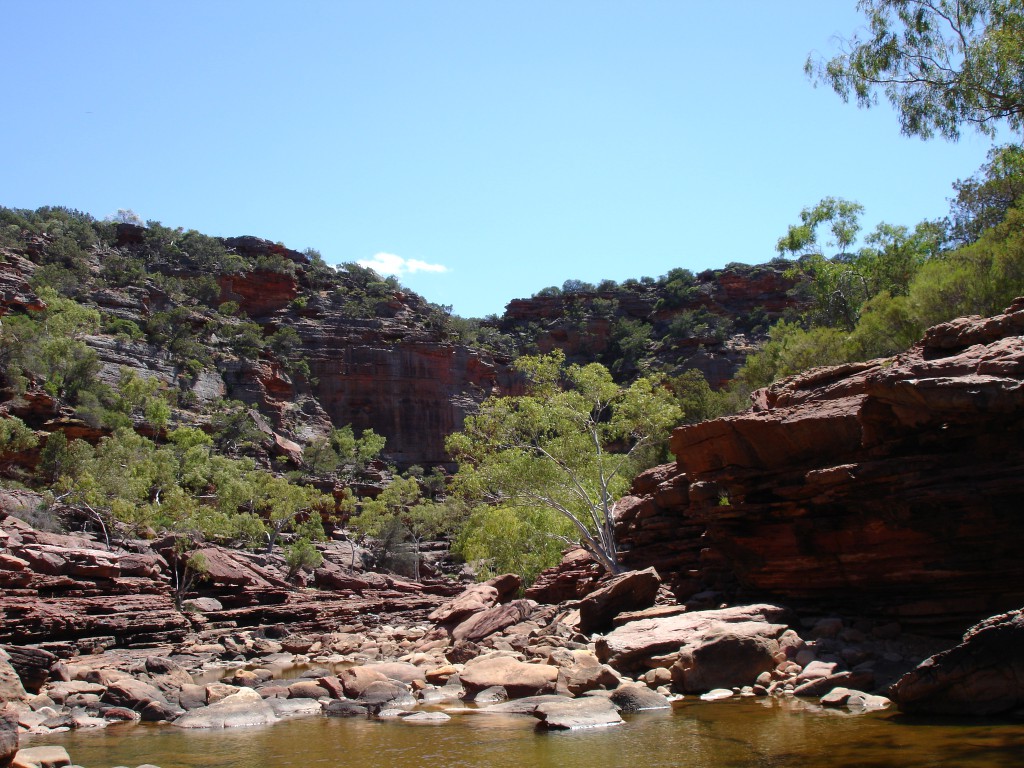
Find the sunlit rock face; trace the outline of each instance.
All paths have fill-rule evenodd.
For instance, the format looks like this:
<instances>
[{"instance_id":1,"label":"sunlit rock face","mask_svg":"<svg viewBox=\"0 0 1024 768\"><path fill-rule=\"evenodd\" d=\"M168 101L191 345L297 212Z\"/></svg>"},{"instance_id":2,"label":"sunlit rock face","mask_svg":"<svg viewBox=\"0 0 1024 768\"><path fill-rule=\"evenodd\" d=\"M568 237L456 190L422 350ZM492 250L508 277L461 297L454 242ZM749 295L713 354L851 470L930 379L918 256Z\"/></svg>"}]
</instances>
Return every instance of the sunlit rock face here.
<instances>
[{"instance_id":1,"label":"sunlit rock face","mask_svg":"<svg viewBox=\"0 0 1024 768\"><path fill-rule=\"evenodd\" d=\"M1024 336L1024 301L1019 300L1003 314L992 318L963 318L931 328L916 348L892 358L806 372L755 394L755 407L748 413L679 428L670 443L678 462L644 473L621 505L617 529L626 566L654 565L682 600L709 590L741 599L759 598L894 618L906 627L939 634L960 633L974 621L1024 604L1024 561L1018 556L1024 528L1018 505L1024 488Z\"/></svg>"}]
</instances>

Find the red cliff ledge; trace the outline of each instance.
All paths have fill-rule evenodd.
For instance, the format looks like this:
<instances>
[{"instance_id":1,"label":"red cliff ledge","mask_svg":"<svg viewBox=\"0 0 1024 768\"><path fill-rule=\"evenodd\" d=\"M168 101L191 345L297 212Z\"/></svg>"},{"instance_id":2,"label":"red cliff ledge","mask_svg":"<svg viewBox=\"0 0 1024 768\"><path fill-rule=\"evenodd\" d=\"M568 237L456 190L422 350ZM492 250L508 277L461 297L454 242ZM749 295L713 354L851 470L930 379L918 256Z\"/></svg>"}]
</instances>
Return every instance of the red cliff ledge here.
<instances>
[{"instance_id":1,"label":"red cliff ledge","mask_svg":"<svg viewBox=\"0 0 1024 768\"><path fill-rule=\"evenodd\" d=\"M643 473L622 505L617 527L626 566L656 566L683 602L702 592L728 600L775 600L799 607L895 619L909 629L940 635L960 633L975 620L1024 605L1024 516L1020 502L1024 495L1024 299L1019 299L1003 314L991 318L967 317L932 327L916 347L896 357L809 371L754 394L755 408L744 414L679 428L670 443L678 462Z\"/></svg>"}]
</instances>

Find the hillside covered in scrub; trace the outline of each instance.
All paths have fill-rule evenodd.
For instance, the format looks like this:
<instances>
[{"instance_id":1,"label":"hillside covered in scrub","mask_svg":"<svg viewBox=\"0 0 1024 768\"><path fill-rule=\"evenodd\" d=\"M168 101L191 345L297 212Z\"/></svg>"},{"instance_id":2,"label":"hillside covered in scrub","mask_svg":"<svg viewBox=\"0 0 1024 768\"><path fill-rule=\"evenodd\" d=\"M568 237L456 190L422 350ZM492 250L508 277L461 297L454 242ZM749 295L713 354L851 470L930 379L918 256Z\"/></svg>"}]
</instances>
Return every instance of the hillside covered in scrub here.
<instances>
[{"instance_id":1,"label":"hillside covered in scrub","mask_svg":"<svg viewBox=\"0 0 1024 768\"><path fill-rule=\"evenodd\" d=\"M778 243L779 258L755 267L737 264L696 274L680 268L660 277L594 284L572 281L511 302L502 316L464 319L358 264L328 265L315 250L301 253L255 237L218 238L138 220L127 211L111 222L64 208L0 209L2 466L5 484L45 491L79 521L135 531L177 527L272 549L280 533L303 545L293 554L296 562L316 558L310 542L349 522L360 535L400 541L466 535L466 526L489 527L450 486L456 460L445 444L489 398L523 394L526 383L517 362L525 355L561 354L566 366L601 365L620 386L644 378L673 393L683 422L692 423L744 409L755 390L807 369L892 355L910 346L931 325L964 314L995 314L1024 291L1024 257L1019 226L1020 152L1013 146L997 148L976 176L958 184L949 217L909 227L881 224L858 245L861 206L831 197L803 211ZM503 540L518 542L503 567L536 571L558 554L555 546L534 547L539 538L520 519L491 532L484 554ZM325 526L301 528L318 513ZM120 469L132 463L129 483Z\"/></svg>"}]
</instances>

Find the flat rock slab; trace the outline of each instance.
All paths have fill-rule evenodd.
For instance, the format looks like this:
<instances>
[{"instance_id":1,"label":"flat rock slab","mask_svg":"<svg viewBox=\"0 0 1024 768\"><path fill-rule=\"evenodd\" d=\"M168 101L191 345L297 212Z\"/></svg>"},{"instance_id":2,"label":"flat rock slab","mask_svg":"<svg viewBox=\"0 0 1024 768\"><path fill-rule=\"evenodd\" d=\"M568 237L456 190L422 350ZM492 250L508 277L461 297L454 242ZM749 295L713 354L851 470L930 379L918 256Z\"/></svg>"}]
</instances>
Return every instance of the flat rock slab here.
<instances>
[{"instance_id":1,"label":"flat rock slab","mask_svg":"<svg viewBox=\"0 0 1024 768\"><path fill-rule=\"evenodd\" d=\"M538 727L561 730L570 730L606 727L621 724L623 721L615 705L608 699L593 696L566 700L545 702L536 707L533 714L540 720Z\"/></svg>"},{"instance_id":2,"label":"flat rock slab","mask_svg":"<svg viewBox=\"0 0 1024 768\"><path fill-rule=\"evenodd\" d=\"M323 708L318 700L310 698L291 698L287 699L271 698L265 700L277 717L282 718L293 718L318 715L322 714Z\"/></svg>"},{"instance_id":3,"label":"flat rock slab","mask_svg":"<svg viewBox=\"0 0 1024 768\"><path fill-rule=\"evenodd\" d=\"M467 713L502 714L509 714L532 715L539 706L549 703L556 703L571 700L567 697L555 694L531 696L474 709L463 710Z\"/></svg>"},{"instance_id":4,"label":"flat rock slab","mask_svg":"<svg viewBox=\"0 0 1024 768\"><path fill-rule=\"evenodd\" d=\"M12 764L12 768L59 768L72 765L71 759L65 748L57 746L41 746L19 750Z\"/></svg>"},{"instance_id":5,"label":"flat rock slab","mask_svg":"<svg viewBox=\"0 0 1024 768\"><path fill-rule=\"evenodd\" d=\"M450 716L442 712L419 712L407 715L402 718L402 722L418 724L439 724L447 722L451 719Z\"/></svg>"},{"instance_id":6,"label":"flat rock slab","mask_svg":"<svg viewBox=\"0 0 1024 768\"><path fill-rule=\"evenodd\" d=\"M548 664L531 664L522 662L510 657L494 657L468 662L460 676L462 683L470 694L495 686L503 686L511 697L515 698L554 692L558 675L558 668Z\"/></svg>"}]
</instances>

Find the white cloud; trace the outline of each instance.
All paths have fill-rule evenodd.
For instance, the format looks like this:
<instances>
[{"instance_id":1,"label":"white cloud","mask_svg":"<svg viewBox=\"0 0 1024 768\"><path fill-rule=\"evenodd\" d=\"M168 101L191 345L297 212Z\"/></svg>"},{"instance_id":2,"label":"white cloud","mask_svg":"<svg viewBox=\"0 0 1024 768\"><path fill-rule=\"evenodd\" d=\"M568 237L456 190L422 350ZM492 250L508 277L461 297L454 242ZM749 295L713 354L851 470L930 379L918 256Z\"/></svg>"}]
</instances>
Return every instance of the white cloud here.
<instances>
[{"instance_id":1,"label":"white cloud","mask_svg":"<svg viewBox=\"0 0 1024 768\"><path fill-rule=\"evenodd\" d=\"M382 275L393 275L397 277L418 272L425 272L444 273L449 271L446 266L439 264L433 264L417 259L407 259L391 253L379 252L370 259L361 260L357 262L360 266L372 269Z\"/></svg>"}]
</instances>

